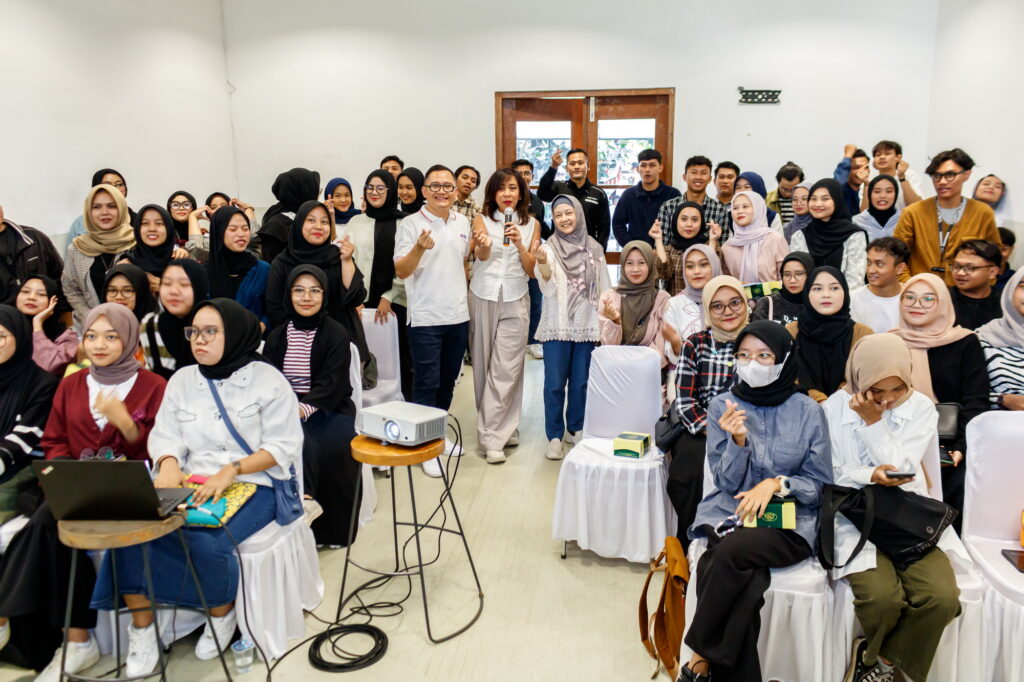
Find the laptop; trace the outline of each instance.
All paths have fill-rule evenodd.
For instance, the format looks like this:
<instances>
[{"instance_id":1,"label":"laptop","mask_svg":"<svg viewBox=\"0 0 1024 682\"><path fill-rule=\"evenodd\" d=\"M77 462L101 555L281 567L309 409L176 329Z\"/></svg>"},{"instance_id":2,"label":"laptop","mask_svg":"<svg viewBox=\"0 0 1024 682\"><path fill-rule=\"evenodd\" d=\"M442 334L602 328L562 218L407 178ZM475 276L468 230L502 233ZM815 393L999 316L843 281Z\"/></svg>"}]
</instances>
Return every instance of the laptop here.
<instances>
[{"instance_id":1,"label":"laptop","mask_svg":"<svg viewBox=\"0 0 1024 682\"><path fill-rule=\"evenodd\" d=\"M57 520L159 520L171 515L194 491L190 488L156 489L144 461L84 461L58 459L32 462L33 470L39 481L52 513Z\"/></svg>"}]
</instances>

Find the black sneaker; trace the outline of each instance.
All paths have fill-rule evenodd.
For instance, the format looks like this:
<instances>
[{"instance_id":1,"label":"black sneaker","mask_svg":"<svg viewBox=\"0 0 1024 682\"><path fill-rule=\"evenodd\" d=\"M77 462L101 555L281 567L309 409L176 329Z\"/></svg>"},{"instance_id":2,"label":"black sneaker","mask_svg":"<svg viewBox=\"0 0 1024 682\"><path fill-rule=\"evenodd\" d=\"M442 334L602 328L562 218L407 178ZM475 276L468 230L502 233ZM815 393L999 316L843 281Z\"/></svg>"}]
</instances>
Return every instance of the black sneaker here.
<instances>
[{"instance_id":1,"label":"black sneaker","mask_svg":"<svg viewBox=\"0 0 1024 682\"><path fill-rule=\"evenodd\" d=\"M685 664L680 670L676 682L708 682L711 680L710 673L704 674L699 674L690 669L689 664Z\"/></svg>"},{"instance_id":2,"label":"black sneaker","mask_svg":"<svg viewBox=\"0 0 1024 682\"><path fill-rule=\"evenodd\" d=\"M880 665L876 663L867 670L861 677L857 678L857 682L894 682L895 678L895 667L890 667L887 671L883 671Z\"/></svg>"},{"instance_id":3,"label":"black sneaker","mask_svg":"<svg viewBox=\"0 0 1024 682\"><path fill-rule=\"evenodd\" d=\"M853 642L849 664L842 682L858 682L863 676L868 671L874 666L863 663L863 658L867 645L865 637L856 637Z\"/></svg>"}]
</instances>

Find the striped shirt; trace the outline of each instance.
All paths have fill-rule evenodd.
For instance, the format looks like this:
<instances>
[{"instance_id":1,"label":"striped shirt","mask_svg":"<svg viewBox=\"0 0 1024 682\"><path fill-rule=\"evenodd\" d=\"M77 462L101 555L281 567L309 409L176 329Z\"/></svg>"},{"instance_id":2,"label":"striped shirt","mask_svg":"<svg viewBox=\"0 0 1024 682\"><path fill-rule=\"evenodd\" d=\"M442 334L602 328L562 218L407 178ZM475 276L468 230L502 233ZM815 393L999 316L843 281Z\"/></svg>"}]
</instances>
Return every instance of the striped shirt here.
<instances>
[{"instance_id":1,"label":"striped shirt","mask_svg":"<svg viewBox=\"0 0 1024 682\"><path fill-rule=\"evenodd\" d=\"M674 407L681 421L693 435L706 429L707 411L712 399L732 386L734 379L734 345L732 341L722 343L715 340L710 330L706 329L688 337L683 343L676 375L676 396Z\"/></svg>"},{"instance_id":2,"label":"striped shirt","mask_svg":"<svg viewBox=\"0 0 1024 682\"><path fill-rule=\"evenodd\" d=\"M1024 395L1024 347L1018 346L994 347L982 339L981 344L985 356L990 385L990 403L993 409L998 409L997 400L999 396L1009 394Z\"/></svg>"},{"instance_id":3,"label":"striped shirt","mask_svg":"<svg viewBox=\"0 0 1024 682\"><path fill-rule=\"evenodd\" d=\"M296 329L290 320L286 329L286 342L287 346L282 365L282 371L294 391L298 394L304 394L310 391L312 386L311 377L311 353L317 329L305 330ZM303 420L307 419L317 410L313 406L300 402L299 406L303 414Z\"/></svg>"},{"instance_id":4,"label":"striped shirt","mask_svg":"<svg viewBox=\"0 0 1024 682\"><path fill-rule=\"evenodd\" d=\"M784 226L791 222L795 216L795 214L792 208L792 199L783 197L780 195L778 198L779 212L778 210L782 223Z\"/></svg>"}]
</instances>

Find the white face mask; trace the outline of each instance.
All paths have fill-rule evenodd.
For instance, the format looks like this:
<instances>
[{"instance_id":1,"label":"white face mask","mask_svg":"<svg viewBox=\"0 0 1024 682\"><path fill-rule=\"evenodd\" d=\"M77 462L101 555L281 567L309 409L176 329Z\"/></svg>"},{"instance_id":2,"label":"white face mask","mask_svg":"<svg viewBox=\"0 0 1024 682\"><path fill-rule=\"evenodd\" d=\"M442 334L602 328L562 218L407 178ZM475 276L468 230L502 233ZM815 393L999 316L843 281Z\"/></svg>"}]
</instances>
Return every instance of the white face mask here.
<instances>
[{"instance_id":1,"label":"white face mask","mask_svg":"<svg viewBox=\"0 0 1024 682\"><path fill-rule=\"evenodd\" d=\"M788 357L788 353L781 364L769 365L762 365L755 360L751 360L745 363L737 362L735 369L736 376L745 383L752 388L758 388L766 386L777 380Z\"/></svg>"}]
</instances>

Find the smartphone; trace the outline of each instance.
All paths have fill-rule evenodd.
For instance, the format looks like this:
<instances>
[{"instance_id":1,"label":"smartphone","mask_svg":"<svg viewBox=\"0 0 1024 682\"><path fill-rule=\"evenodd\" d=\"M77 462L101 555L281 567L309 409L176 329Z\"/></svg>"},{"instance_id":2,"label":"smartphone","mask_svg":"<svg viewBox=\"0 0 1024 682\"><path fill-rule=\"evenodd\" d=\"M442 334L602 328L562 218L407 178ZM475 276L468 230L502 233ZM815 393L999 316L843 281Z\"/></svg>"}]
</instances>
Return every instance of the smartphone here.
<instances>
[{"instance_id":1,"label":"smartphone","mask_svg":"<svg viewBox=\"0 0 1024 682\"><path fill-rule=\"evenodd\" d=\"M1024 573L1024 551L1003 549L1001 553L1018 571Z\"/></svg>"},{"instance_id":2,"label":"smartphone","mask_svg":"<svg viewBox=\"0 0 1024 682\"><path fill-rule=\"evenodd\" d=\"M943 445L939 445L939 457L940 465L947 466L953 465L953 461L948 449Z\"/></svg>"},{"instance_id":3,"label":"smartphone","mask_svg":"<svg viewBox=\"0 0 1024 682\"><path fill-rule=\"evenodd\" d=\"M888 478L897 479L909 479L914 477L916 473L912 472L885 471L885 473Z\"/></svg>"}]
</instances>

